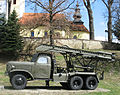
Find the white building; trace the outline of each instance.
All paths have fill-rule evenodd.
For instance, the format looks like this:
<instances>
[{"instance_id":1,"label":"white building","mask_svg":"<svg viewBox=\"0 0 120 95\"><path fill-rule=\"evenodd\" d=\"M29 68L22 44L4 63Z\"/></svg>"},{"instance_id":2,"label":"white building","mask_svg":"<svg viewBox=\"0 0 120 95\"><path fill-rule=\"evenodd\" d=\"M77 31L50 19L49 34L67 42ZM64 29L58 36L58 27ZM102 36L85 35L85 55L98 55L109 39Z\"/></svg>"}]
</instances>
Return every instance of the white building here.
<instances>
[{"instance_id":1,"label":"white building","mask_svg":"<svg viewBox=\"0 0 120 95\"><path fill-rule=\"evenodd\" d=\"M11 1L11 5L10 12L11 14L14 9L15 9L17 13L18 17L18 18L22 17L24 12L25 12L25 0L10 0L9 1ZM0 0L0 17L5 16L7 20L8 16L8 1L9 0Z\"/></svg>"},{"instance_id":2,"label":"white building","mask_svg":"<svg viewBox=\"0 0 120 95\"><path fill-rule=\"evenodd\" d=\"M8 15L7 11L8 13L7 6L7 0L0 0L0 17L4 17L7 18L7 13Z\"/></svg>"}]
</instances>

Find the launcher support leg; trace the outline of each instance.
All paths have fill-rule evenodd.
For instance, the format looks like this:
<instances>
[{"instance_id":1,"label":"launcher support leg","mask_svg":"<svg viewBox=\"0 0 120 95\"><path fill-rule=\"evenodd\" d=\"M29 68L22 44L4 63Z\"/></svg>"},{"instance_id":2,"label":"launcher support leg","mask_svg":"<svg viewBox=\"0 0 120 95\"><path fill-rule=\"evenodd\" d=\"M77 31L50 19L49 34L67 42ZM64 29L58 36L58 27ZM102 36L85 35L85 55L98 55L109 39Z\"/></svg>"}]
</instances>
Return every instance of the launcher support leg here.
<instances>
[{"instance_id":1,"label":"launcher support leg","mask_svg":"<svg viewBox=\"0 0 120 95\"><path fill-rule=\"evenodd\" d=\"M46 82L46 86L49 87L49 80L44 81Z\"/></svg>"},{"instance_id":2,"label":"launcher support leg","mask_svg":"<svg viewBox=\"0 0 120 95\"><path fill-rule=\"evenodd\" d=\"M102 71L100 78L100 80L103 80L104 78L104 71Z\"/></svg>"}]
</instances>

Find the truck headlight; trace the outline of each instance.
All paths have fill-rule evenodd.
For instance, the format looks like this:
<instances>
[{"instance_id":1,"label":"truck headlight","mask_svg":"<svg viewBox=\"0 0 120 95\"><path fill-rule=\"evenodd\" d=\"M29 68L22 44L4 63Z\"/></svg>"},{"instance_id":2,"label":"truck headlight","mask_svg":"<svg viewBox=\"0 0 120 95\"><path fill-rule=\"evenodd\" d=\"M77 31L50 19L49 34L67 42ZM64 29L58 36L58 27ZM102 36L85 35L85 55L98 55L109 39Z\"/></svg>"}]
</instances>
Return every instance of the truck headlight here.
<instances>
[{"instance_id":1,"label":"truck headlight","mask_svg":"<svg viewBox=\"0 0 120 95\"><path fill-rule=\"evenodd\" d=\"M11 66L13 70L15 67L13 64L12 66Z\"/></svg>"}]
</instances>

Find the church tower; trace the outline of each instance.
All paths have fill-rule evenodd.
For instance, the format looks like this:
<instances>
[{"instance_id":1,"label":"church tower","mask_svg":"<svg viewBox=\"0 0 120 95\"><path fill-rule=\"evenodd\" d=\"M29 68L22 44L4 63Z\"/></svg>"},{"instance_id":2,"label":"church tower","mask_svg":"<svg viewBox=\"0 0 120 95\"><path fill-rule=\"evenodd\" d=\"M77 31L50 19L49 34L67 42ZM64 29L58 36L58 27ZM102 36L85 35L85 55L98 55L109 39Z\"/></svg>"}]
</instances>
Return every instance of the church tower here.
<instances>
[{"instance_id":1,"label":"church tower","mask_svg":"<svg viewBox=\"0 0 120 95\"><path fill-rule=\"evenodd\" d=\"M22 17L24 12L25 12L25 0L11 0L11 7L10 12L11 14L14 9L15 9L17 13L19 19L20 18Z\"/></svg>"},{"instance_id":2,"label":"church tower","mask_svg":"<svg viewBox=\"0 0 120 95\"><path fill-rule=\"evenodd\" d=\"M84 23L81 19L81 17L82 17L80 13L80 10L79 5L77 0L77 2L75 12L73 16L74 20L73 21L74 24L79 24L80 25Z\"/></svg>"}]
</instances>

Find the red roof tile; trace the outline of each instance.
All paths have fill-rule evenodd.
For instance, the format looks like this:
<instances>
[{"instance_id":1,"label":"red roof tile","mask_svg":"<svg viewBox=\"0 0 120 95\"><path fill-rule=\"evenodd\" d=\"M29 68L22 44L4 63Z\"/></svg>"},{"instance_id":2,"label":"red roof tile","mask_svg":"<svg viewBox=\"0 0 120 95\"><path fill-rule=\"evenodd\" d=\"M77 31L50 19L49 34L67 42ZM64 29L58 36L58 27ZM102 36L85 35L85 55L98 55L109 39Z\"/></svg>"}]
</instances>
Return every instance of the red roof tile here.
<instances>
[{"instance_id":1,"label":"red roof tile","mask_svg":"<svg viewBox=\"0 0 120 95\"><path fill-rule=\"evenodd\" d=\"M24 25L28 24L29 23L37 23L42 20L44 19L44 22L48 22L49 21L48 17L49 19L49 14L47 13L24 13L21 19L20 18L20 23ZM56 14L53 19L55 19L59 18L60 19L64 17L64 15L62 14ZM42 23L43 23L43 22L42 21Z\"/></svg>"},{"instance_id":2,"label":"red roof tile","mask_svg":"<svg viewBox=\"0 0 120 95\"><path fill-rule=\"evenodd\" d=\"M49 25L49 21L48 17L49 19L49 14L47 13L24 13L22 17L19 22L23 25L29 25L30 26L39 24L40 25ZM70 28L74 31L82 32L81 31L89 32L87 28L82 24L82 25L72 23L74 22L69 22L71 23L71 27ZM55 20L58 19L62 19L64 17L65 18L64 14L56 14L53 19Z\"/></svg>"}]
</instances>

